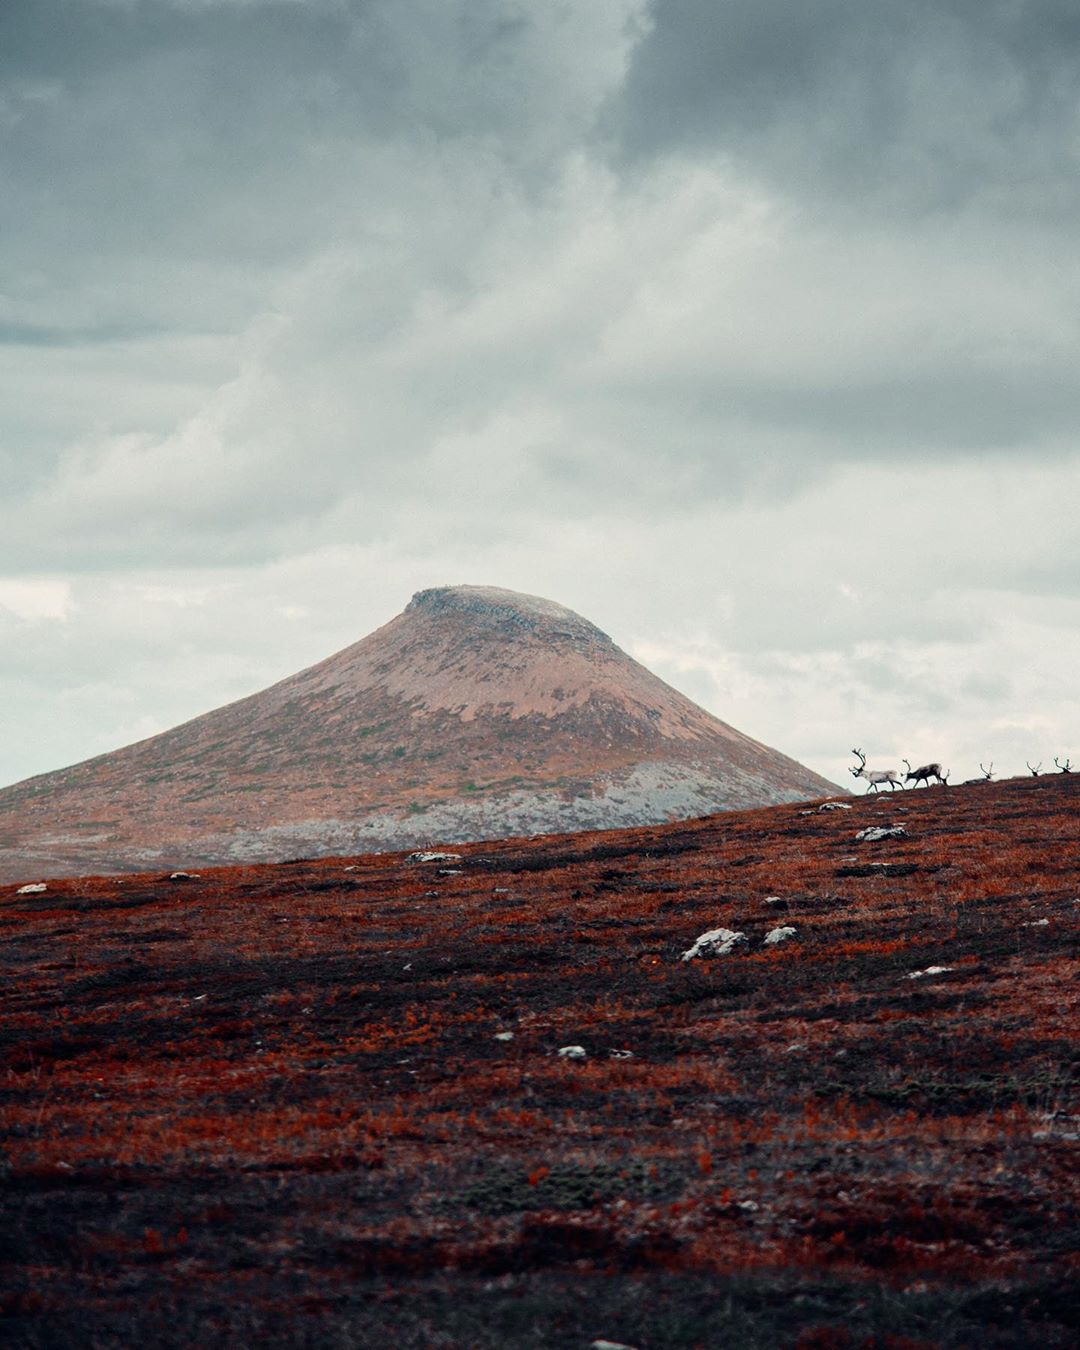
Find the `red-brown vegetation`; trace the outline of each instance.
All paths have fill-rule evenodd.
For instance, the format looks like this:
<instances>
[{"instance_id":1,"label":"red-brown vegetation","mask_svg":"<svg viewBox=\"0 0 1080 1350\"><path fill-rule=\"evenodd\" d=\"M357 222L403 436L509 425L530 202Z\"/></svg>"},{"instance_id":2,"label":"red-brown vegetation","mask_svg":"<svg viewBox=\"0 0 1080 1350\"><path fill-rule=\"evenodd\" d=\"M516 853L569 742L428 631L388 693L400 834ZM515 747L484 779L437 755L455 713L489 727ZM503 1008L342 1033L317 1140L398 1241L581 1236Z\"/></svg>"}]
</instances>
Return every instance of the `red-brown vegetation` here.
<instances>
[{"instance_id":1,"label":"red-brown vegetation","mask_svg":"<svg viewBox=\"0 0 1080 1350\"><path fill-rule=\"evenodd\" d=\"M155 1344L582 1346L598 1336L639 1346L885 1347L1075 1345L1078 1332L1077 930L1080 925L1079 778L1061 775L852 801L852 810L807 815L794 805L629 831L466 846L459 876L392 855L217 870L177 883L158 875L53 881L42 895L0 888L5 1010L0 1039L0 1180L5 1196L0 1255L0 1338L21 1346ZM749 947L714 961L679 961L699 933L720 924L747 933ZM860 827L904 823L908 838L856 845ZM782 923L798 929L789 943L763 949L764 933ZM566 1045L584 1046L585 1060L558 1057Z\"/></svg>"}]
</instances>

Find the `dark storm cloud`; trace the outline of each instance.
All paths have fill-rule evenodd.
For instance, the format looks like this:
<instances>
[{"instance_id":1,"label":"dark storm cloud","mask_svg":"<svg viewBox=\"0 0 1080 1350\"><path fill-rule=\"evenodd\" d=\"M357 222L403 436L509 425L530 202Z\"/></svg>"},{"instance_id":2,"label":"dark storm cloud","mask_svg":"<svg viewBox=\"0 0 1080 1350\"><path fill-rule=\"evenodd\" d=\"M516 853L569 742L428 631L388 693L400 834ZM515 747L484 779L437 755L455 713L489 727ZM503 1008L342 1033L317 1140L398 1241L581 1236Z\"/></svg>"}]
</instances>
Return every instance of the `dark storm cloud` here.
<instances>
[{"instance_id":1,"label":"dark storm cloud","mask_svg":"<svg viewBox=\"0 0 1080 1350\"><path fill-rule=\"evenodd\" d=\"M839 191L864 201L912 211L950 210L974 200L1019 213L1069 212L1077 207L1077 119L1080 108L1080 9L1070 0L725 0L662 0L651 7L652 31L638 47L623 95L611 109L611 124L630 158L718 149L803 194L826 197Z\"/></svg>"}]
</instances>

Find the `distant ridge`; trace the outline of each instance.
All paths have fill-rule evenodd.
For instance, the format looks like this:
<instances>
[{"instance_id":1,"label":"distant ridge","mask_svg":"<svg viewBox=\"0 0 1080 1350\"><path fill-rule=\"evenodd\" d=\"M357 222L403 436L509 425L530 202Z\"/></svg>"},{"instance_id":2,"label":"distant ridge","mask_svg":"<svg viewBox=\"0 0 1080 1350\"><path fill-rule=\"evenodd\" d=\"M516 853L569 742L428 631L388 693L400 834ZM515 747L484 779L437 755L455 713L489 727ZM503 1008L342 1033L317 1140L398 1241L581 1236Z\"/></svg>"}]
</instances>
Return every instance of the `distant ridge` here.
<instances>
[{"instance_id":1,"label":"distant ridge","mask_svg":"<svg viewBox=\"0 0 1080 1350\"><path fill-rule=\"evenodd\" d=\"M713 717L633 660L591 622L553 601L492 587L454 586L420 591L395 619L359 642L270 688L126 748L0 790L0 880L319 855L557 831L634 825L837 793L834 784Z\"/></svg>"}]
</instances>

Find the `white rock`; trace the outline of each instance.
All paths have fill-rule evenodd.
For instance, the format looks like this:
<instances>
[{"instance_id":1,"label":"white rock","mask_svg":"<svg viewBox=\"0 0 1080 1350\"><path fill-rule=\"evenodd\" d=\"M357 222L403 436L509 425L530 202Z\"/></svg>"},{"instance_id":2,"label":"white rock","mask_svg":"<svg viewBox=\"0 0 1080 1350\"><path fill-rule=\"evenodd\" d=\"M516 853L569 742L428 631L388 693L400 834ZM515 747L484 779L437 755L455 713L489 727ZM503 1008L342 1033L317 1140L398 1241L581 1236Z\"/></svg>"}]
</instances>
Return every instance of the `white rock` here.
<instances>
[{"instance_id":1,"label":"white rock","mask_svg":"<svg viewBox=\"0 0 1080 1350\"><path fill-rule=\"evenodd\" d=\"M923 970L915 971L908 974L906 978L913 979L921 978L927 976L933 976L951 972L955 968L943 966L932 966Z\"/></svg>"},{"instance_id":2,"label":"white rock","mask_svg":"<svg viewBox=\"0 0 1080 1350\"><path fill-rule=\"evenodd\" d=\"M869 827L857 833L855 837L856 841L865 842L874 842L891 838L907 838L907 830L902 826L893 826L891 827Z\"/></svg>"},{"instance_id":3,"label":"white rock","mask_svg":"<svg viewBox=\"0 0 1080 1350\"><path fill-rule=\"evenodd\" d=\"M699 936L691 948L683 953L681 959L687 961L703 955L727 955L736 947L747 944L746 934L723 928L706 931Z\"/></svg>"},{"instance_id":4,"label":"white rock","mask_svg":"<svg viewBox=\"0 0 1080 1350\"><path fill-rule=\"evenodd\" d=\"M462 875L462 869L457 869L443 868L437 870L437 875L444 877Z\"/></svg>"},{"instance_id":5,"label":"white rock","mask_svg":"<svg viewBox=\"0 0 1080 1350\"><path fill-rule=\"evenodd\" d=\"M410 864L436 862L457 862L462 860L462 855L456 853L433 851L418 851L407 856L404 861Z\"/></svg>"},{"instance_id":6,"label":"white rock","mask_svg":"<svg viewBox=\"0 0 1080 1350\"><path fill-rule=\"evenodd\" d=\"M514 1039L514 1033L511 1031L503 1031L505 1032L495 1033L494 1037L497 1041L508 1042Z\"/></svg>"},{"instance_id":7,"label":"white rock","mask_svg":"<svg viewBox=\"0 0 1080 1350\"><path fill-rule=\"evenodd\" d=\"M194 874L183 871L177 871L169 875L169 880L174 881L193 879L199 879L200 874Z\"/></svg>"},{"instance_id":8,"label":"white rock","mask_svg":"<svg viewBox=\"0 0 1080 1350\"><path fill-rule=\"evenodd\" d=\"M1074 1142L1080 1140L1080 1116L1051 1111L1043 1114L1041 1118L1045 1123L1045 1129L1033 1131L1032 1138L1036 1140L1056 1139L1061 1141Z\"/></svg>"},{"instance_id":9,"label":"white rock","mask_svg":"<svg viewBox=\"0 0 1080 1350\"><path fill-rule=\"evenodd\" d=\"M636 1347L630 1346L624 1343L613 1342L605 1339L597 1339L590 1343L590 1350L636 1350Z\"/></svg>"},{"instance_id":10,"label":"white rock","mask_svg":"<svg viewBox=\"0 0 1080 1350\"><path fill-rule=\"evenodd\" d=\"M633 1052L626 1049L610 1049L609 1054L610 1059L625 1060L633 1057Z\"/></svg>"},{"instance_id":11,"label":"white rock","mask_svg":"<svg viewBox=\"0 0 1080 1350\"><path fill-rule=\"evenodd\" d=\"M46 883L32 883L21 886L16 892L17 895L44 893L47 889Z\"/></svg>"},{"instance_id":12,"label":"white rock","mask_svg":"<svg viewBox=\"0 0 1080 1350\"><path fill-rule=\"evenodd\" d=\"M797 935L797 929L791 926L781 926L772 930L764 937L764 945L775 945L783 942Z\"/></svg>"},{"instance_id":13,"label":"white rock","mask_svg":"<svg viewBox=\"0 0 1080 1350\"><path fill-rule=\"evenodd\" d=\"M741 1210L747 1213L751 1213L758 1212L760 1208L759 1204L752 1200L737 1202L737 1207Z\"/></svg>"},{"instance_id":14,"label":"white rock","mask_svg":"<svg viewBox=\"0 0 1080 1350\"><path fill-rule=\"evenodd\" d=\"M851 804L837 801L828 801L821 804L817 809L817 813L836 810L852 810Z\"/></svg>"},{"instance_id":15,"label":"white rock","mask_svg":"<svg viewBox=\"0 0 1080 1350\"><path fill-rule=\"evenodd\" d=\"M586 1058L586 1051L583 1046L575 1045L561 1047L557 1052L560 1057L569 1059L578 1060Z\"/></svg>"},{"instance_id":16,"label":"white rock","mask_svg":"<svg viewBox=\"0 0 1080 1350\"><path fill-rule=\"evenodd\" d=\"M1028 927L1040 927L1049 925L1049 919L1045 918L1037 920L1023 923L1021 926Z\"/></svg>"},{"instance_id":17,"label":"white rock","mask_svg":"<svg viewBox=\"0 0 1080 1350\"><path fill-rule=\"evenodd\" d=\"M782 897L773 895L774 896L768 896L764 898L763 903L767 905L774 905L783 903Z\"/></svg>"}]
</instances>

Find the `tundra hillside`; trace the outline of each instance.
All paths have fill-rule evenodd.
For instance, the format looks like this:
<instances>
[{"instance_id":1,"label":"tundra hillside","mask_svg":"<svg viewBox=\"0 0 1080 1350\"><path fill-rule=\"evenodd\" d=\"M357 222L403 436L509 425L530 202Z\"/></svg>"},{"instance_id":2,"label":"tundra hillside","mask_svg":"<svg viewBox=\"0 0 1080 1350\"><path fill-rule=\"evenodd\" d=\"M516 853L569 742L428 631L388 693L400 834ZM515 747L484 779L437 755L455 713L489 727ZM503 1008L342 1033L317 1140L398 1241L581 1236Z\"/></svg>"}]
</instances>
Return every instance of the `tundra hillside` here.
<instances>
[{"instance_id":1,"label":"tundra hillside","mask_svg":"<svg viewBox=\"0 0 1080 1350\"><path fill-rule=\"evenodd\" d=\"M460 861L391 855L220 869L191 879L148 876L53 881L34 894L0 888L6 1011L2 1035L3 1232L0 1336L10 1345L587 1347L597 1337L638 1347L1072 1347L1080 1336L1077 1063L1080 778L1061 775L856 799L823 810L805 802L626 831L464 846ZM746 936L730 955L682 960L703 931L723 926ZM863 828L896 825L906 834L856 843Z\"/></svg>"}]
</instances>

